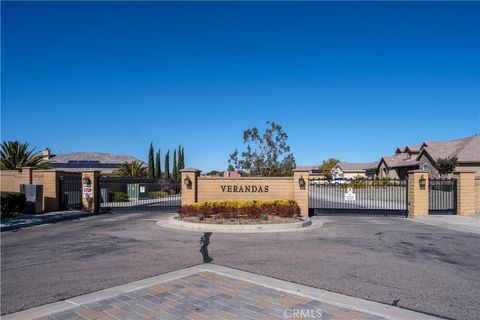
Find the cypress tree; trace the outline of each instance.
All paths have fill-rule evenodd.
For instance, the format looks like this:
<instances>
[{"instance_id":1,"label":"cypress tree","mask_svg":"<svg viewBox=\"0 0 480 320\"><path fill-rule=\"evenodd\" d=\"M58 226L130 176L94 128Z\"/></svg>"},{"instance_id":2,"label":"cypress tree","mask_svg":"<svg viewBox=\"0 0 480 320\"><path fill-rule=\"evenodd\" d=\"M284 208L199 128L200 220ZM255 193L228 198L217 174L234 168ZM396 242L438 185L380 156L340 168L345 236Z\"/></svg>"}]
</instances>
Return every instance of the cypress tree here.
<instances>
[{"instance_id":1,"label":"cypress tree","mask_svg":"<svg viewBox=\"0 0 480 320\"><path fill-rule=\"evenodd\" d=\"M154 159L154 154L153 143L151 143L150 146L148 158L148 177L151 178L155 178Z\"/></svg>"},{"instance_id":2,"label":"cypress tree","mask_svg":"<svg viewBox=\"0 0 480 320\"><path fill-rule=\"evenodd\" d=\"M182 146L181 150L182 150L181 154L182 152L181 168L182 167L181 169L184 169L185 167L185 162L184 153L184 149Z\"/></svg>"},{"instance_id":3,"label":"cypress tree","mask_svg":"<svg viewBox=\"0 0 480 320\"><path fill-rule=\"evenodd\" d=\"M164 170L164 178L166 179L170 178L170 174L169 159L169 149L165 155Z\"/></svg>"},{"instance_id":4,"label":"cypress tree","mask_svg":"<svg viewBox=\"0 0 480 320\"><path fill-rule=\"evenodd\" d=\"M161 169L160 150L159 150L156 155L155 162L155 177L158 178L156 179L161 178Z\"/></svg>"},{"instance_id":5,"label":"cypress tree","mask_svg":"<svg viewBox=\"0 0 480 320\"><path fill-rule=\"evenodd\" d=\"M181 169L183 169L182 160L182 149L180 145L179 144L178 153L178 171L180 172ZM180 173L179 174L180 176Z\"/></svg>"},{"instance_id":6,"label":"cypress tree","mask_svg":"<svg viewBox=\"0 0 480 320\"><path fill-rule=\"evenodd\" d=\"M173 179L174 181L178 181L178 168L177 157L177 153L176 149L174 149L173 162Z\"/></svg>"}]
</instances>

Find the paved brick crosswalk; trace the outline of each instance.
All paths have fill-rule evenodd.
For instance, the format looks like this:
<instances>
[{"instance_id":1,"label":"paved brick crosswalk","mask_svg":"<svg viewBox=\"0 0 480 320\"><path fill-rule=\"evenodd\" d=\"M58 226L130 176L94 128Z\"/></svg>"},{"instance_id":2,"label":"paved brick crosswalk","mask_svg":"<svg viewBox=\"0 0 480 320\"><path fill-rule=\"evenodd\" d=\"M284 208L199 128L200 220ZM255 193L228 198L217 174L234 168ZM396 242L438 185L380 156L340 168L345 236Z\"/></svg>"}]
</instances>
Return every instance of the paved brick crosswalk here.
<instances>
[{"instance_id":1,"label":"paved brick crosswalk","mask_svg":"<svg viewBox=\"0 0 480 320\"><path fill-rule=\"evenodd\" d=\"M72 309L51 314L37 319L46 320L94 320L163 319L189 319L193 320L212 319L309 319L374 320L383 318L331 305L314 300L269 288L249 282L207 271L203 271L189 276L161 283L139 290L123 293L115 297L86 304Z\"/></svg>"}]
</instances>

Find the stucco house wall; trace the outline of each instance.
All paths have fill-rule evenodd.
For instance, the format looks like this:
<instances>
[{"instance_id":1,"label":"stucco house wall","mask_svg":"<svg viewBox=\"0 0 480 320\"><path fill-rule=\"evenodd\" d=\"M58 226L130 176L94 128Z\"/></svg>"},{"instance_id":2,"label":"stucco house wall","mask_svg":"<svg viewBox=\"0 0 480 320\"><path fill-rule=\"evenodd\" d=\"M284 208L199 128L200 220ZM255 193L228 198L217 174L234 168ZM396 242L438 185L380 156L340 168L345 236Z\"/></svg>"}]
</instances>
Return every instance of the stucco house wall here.
<instances>
[{"instance_id":1,"label":"stucco house wall","mask_svg":"<svg viewBox=\"0 0 480 320\"><path fill-rule=\"evenodd\" d=\"M361 177L366 177L365 172L366 171L360 171L352 172L348 171L350 172L344 172L344 178L346 179L350 179L355 178L360 176Z\"/></svg>"},{"instance_id":2,"label":"stucco house wall","mask_svg":"<svg viewBox=\"0 0 480 320\"><path fill-rule=\"evenodd\" d=\"M380 178L383 178L388 177L394 179L398 179L399 177L396 170L390 169L384 164L386 163L382 161L382 162L379 167L379 171L378 173Z\"/></svg>"},{"instance_id":3,"label":"stucco house wall","mask_svg":"<svg viewBox=\"0 0 480 320\"><path fill-rule=\"evenodd\" d=\"M417 159L419 163L419 169L424 169L424 165L427 164L429 167L429 176L432 177L438 177L441 175L440 174L436 168L434 163L432 159L425 153L423 153L420 158Z\"/></svg>"},{"instance_id":4,"label":"stucco house wall","mask_svg":"<svg viewBox=\"0 0 480 320\"><path fill-rule=\"evenodd\" d=\"M462 170L471 171L475 172L475 176L478 177L480 177L480 163L475 164L471 164L461 163L456 167L456 170Z\"/></svg>"},{"instance_id":5,"label":"stucco house wall","mask_svg":"<svg viewBox=\"0 0 480 320\"><path fill-rule=\"evenodd\" d=\"M332 176L335 180L335 178L339 178L344 177L344 173L340 167L338 166L337 166L332 169Z\"/></svg>"},{"instance_id":6,"label":"stucco house wall","mask_svg":"<svg viewBox=\"0 0 480 320\"><path fill-rule=\"evenodd\" d=\"M476 214L480 214L480 176L476 176L475 179L475 212Z\"/></svg>"}]
</instances>

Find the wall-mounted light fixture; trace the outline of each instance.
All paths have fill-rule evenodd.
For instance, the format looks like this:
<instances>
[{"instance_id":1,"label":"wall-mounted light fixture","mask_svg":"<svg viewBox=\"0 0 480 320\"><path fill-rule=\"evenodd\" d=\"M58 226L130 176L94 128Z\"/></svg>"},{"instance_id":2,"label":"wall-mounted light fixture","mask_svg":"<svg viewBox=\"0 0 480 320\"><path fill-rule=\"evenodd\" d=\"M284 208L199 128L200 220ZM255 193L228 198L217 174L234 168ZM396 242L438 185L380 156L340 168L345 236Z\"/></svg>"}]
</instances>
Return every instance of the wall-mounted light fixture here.
<instances>
[{"instance_id":1,"label":"wall-mounted light fixture","mask_svg":"<svg viewBox=\"0 0 480 320\"><path fill-rule=\"evenodd\" d=\"M191 189L192 187L192 182L188 175L187 175L185 179L184 178L184 183L187 188L187 189Z\"/></svg>"},{"instance_id":2,"label":"wall-mounted light fixture","mask_svg":"<svg viewBox=\"0 0 480 320\"><path fill-rule=\"evenodd\" d=\"M303 190L305 190L305 184L306 186L303 176L301 176L298 181L300 189Z\"/></svg>"},{"instance_id":3,"label":"wall-mounted light fixture","mask_svg":"<svg viewBox=\"0 0 480 320\"><path fill-rule=\"evenodd\" d=\"M82 180L84 185L91 185L91 181L89 177L88 176L84 176Z\"/></svg>"},{"instance_id":4,"label":"wall-mounted light fixture","mask_svg":"<svg viewBox=\"0 0 480 320\"><path fill-rule=\"evenodd\" d=\"M426 185L426 180L422 174L419 180L419 185L420 189L423 189L421 190L425 189Z\"/></svg>"}]
</instances>

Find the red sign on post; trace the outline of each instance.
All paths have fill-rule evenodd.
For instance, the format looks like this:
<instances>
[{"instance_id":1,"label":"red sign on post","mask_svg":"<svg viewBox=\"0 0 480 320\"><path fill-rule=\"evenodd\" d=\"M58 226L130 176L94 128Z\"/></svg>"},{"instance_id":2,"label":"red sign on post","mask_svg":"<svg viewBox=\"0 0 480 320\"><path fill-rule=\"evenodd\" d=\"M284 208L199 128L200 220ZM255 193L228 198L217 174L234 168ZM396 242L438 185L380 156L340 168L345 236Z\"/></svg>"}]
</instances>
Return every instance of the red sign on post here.
<instances>
[{"instance_id":1,"label":"red sign on post","mask_svg":"<svg viewBox=\"0 0 480 320\"><path fill-rule=\"evenodd\" d=\"M84 198L92 198L93 196L93 189L92 185L83 185L83 194Z\"/></svg>"}]
</instances>

